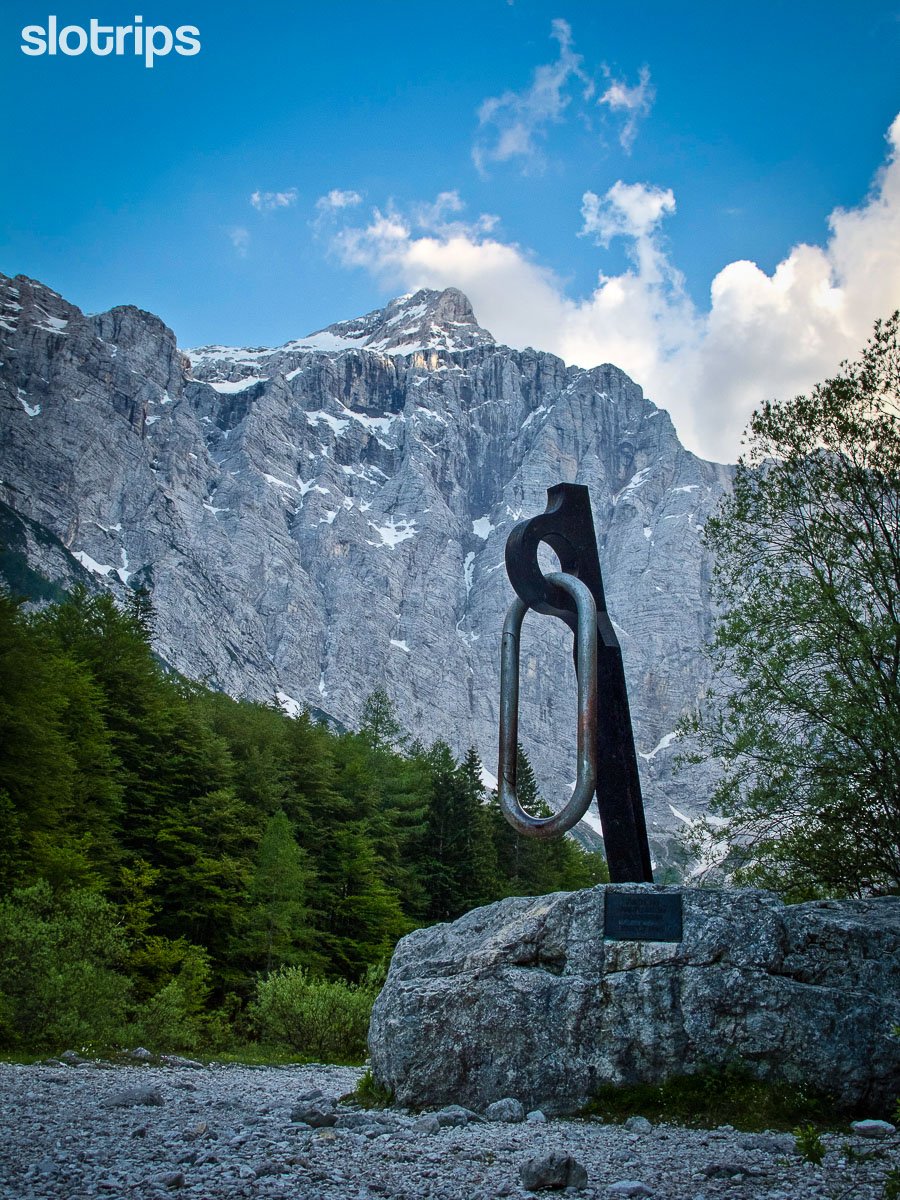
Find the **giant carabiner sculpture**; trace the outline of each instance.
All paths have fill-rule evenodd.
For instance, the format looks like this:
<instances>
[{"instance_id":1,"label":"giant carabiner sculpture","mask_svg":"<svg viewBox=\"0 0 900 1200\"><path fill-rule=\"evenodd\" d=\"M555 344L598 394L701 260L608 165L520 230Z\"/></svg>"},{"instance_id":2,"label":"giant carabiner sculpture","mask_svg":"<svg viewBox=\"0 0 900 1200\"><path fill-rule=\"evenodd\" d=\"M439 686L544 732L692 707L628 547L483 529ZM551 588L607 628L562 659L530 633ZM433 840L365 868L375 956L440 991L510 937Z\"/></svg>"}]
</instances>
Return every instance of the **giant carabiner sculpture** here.
<instances>
[{"instance_id":1,"label":"giant carabiner sculpture","mask_svg":"<svg viewBox=\"0 0 900 1200\"><path fill-rule=\"evenodd\" d=\"M545 839L568 831L584 816L596 791L611 882L652 882L652 870L620 647L607 612L587 487L560 483L549 489L546 512L516 525L506 543L507 574L517 595L504 622L501 667L499 802L507 821L522 834ZM548 818L537 818L523 811L516 794L516 765L518 737L519 634L527 609L562 619L572 629L578 692L578 769L575 789L566 806ZM541 542L546 542L558 557L562 571L544 576L536 556Z\"/></svg>"}]
</instances>

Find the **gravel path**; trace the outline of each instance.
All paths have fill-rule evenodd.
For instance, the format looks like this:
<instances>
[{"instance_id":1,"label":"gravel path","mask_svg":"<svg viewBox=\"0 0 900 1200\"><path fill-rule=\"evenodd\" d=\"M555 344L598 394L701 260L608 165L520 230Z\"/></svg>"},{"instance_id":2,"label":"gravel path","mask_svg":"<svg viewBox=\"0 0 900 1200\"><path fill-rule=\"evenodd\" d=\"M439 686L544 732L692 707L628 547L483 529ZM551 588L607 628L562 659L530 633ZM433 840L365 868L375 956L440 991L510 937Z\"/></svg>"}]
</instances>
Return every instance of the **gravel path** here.
<instances>
[{"instance_id":1,"label":"gravel path","mask_svg":"<svg viewBox=\"0 0 900 1200\"><path fill-rule=\"evenodd\" d=\"M433 1117L402 1112L366 1113L349 1105L337 1105L337 1125L313 1128L295 1117L321 1109L329 1121L330 1100L353 1090L362 1071L332 1066L264 1067L113 1066L84 1063L73 1066L0 1064L0 1199L8 1200L71 1200L93 1196L149 1200L165 1197L354 1200L489 1200L495 1196L521 1200L532 1195L521 1184L520 1168L527 1159L555 1154L572 1156L587 1170L587 1186L568 1195L600 1198L653 1196L660 1200L826 1200L881 1200L887 1170L900 1166L900 1134L879 1139L826 1134L827 1157L819 1168L797 1157L789 1134L742 1134L728 1127L705 1132L632 1120L633 1128L582 1120L445 1123L466 1118L447 1110ZM847 1160L847 1143L866 1158Z\"/></svg>"}]
</instances>

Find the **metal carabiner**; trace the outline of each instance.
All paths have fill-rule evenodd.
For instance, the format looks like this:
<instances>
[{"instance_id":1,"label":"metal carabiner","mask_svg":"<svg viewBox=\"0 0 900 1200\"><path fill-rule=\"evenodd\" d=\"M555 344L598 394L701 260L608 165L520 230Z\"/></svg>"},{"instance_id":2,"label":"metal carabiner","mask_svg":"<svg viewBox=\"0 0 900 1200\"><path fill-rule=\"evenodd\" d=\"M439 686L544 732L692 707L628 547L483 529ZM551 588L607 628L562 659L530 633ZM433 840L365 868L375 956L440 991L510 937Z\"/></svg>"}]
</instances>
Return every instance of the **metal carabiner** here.
<instances>
[{"instance_id":1,"label":"metal carabiner","mask_svg":"<svg viewBox=\"0 0 900 1200\"><path fill-rule=\"evenodd\" d=\"M533 817L522 808L516 795L516 773L518 740L519 652L522 623L529 606L517 597L508 610L503 628L501 654L498 790L500 807L506 818L520 834L543 839L565 833L584 816L594 795L597 775L596 727L597 681L597 623L596 604L588 586L571 574L557 572L546 575L546 581L565 590L576 603L577 621L575 634L578 707L577 740L577 779L573 795L561 810L546 818Z\"/></svg>"}]
</instances>

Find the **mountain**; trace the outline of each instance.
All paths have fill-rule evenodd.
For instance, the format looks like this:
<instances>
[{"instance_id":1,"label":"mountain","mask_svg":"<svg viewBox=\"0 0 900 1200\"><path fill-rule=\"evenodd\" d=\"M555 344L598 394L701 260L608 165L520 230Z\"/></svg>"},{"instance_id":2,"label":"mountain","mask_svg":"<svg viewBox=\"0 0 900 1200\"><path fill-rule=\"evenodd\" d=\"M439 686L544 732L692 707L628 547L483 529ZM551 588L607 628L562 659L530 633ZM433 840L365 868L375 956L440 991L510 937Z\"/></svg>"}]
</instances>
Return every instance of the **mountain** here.
<instances>
[{"instance_id":1,"label":"mountain","mask_svg":"<svg viewBox=\"0 0 900 1200\"><path fill-rule=\"evenodd\" d=\"M7 574L65 587L81 576L118 593L142 584L153 594L158 652L179 671L236 695L277 699L289 712L307 704L352 727L365 697L378 685L387 689L407 730L426 741L444 737L459 752L475 744L489 772L495 771L500 628L512 594L502 561L506 538L514 522L544 510L547 486L562 480L590 487L609 607L622 643L653 850L665 862L670 832L706 805L711 767L672 774L675 721L703 692L709 670L700 650L711 632L710 565L699 532L730 483L730 468L703 461L683 448L668 417L616 366L577 369L548 353L497 345L458 290L421 291L277 348L205 347L184 352L159 318L128 305L88 316L40 282L0 275L0 518ZM568 636L560 622L533 615L525 623L521 736L550 803L563 801L575 776L574 693Z\"/></svg>"}]
</instances>

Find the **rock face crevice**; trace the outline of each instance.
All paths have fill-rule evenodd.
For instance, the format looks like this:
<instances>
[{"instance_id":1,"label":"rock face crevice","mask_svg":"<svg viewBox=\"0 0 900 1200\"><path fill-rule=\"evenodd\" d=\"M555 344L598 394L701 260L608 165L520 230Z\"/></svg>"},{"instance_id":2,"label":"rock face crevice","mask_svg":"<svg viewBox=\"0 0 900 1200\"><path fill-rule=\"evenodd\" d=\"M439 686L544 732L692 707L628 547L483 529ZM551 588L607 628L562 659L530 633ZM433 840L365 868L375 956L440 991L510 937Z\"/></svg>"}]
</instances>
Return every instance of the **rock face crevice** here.
<instances>
[{"instance_id":1,"label":"rock face crevice","mask_svg":"<svg viewBox=\"0 0 900 1200\"><path fill-rule=\"evenodd\" d=\"M683 891L683 941L674 943L605 940L604 892L675 892L646 885L608 885L582 892L506 900L468 914L453 923L416 931L398 943L384 989L376 1002L370 1032L371 1067L379 1084L392 1090L400 1104L425 1107L457 1102L479 1110L506 1095L546 1111L577 1112L601 1084L650 1083L740 1061L764 1079L804 1083L833 1093L846 1108L886 1109L894 1101L900 1076L900 1040L891 1032L900 1022L900 897L785 905L769 892L690 889ZM560 973L534 969L543 960L563 963Z\"/></svg>"},{"instance_id":2,"label":"rock face crevice","mask_svg":"<svg viewBox=\"0 0 900 1200\"><path fill-rule=\"evenodd\" d=\"M308 704L353 728L368 693L385 686L406 729L423 740L446 739L459 754L475 744L489 772L495 771L500 628L512 595L503 566L504 543L514 522L544 510L547 487L560 481L585 483L592 496L609 607L622 643L651 837L658 863L671 831L703 809L714 768L697 767L673 778L674 724L706 688L709 669L700 651L710 632L709 565L700 530L730 483L731 469L696 458L681 446L670 420L614 365L578 369L545 352L501 346L480 326L462 293L420 291L367 315L270 350L211 346L183 353L161 319L128 305L91 317L39 282L0 275L0 501L47 531L46 545L28 550L32 568L68 584L73 564L58 552L60 542L91 583L118 591L143 584L153 592L159 653L179 671L230 692L297 707ZM521 735L549 802L562 803L575 776L574 697L569 636L559 622L532 615L524 627Z\"/></svg>"}]
</instances>

